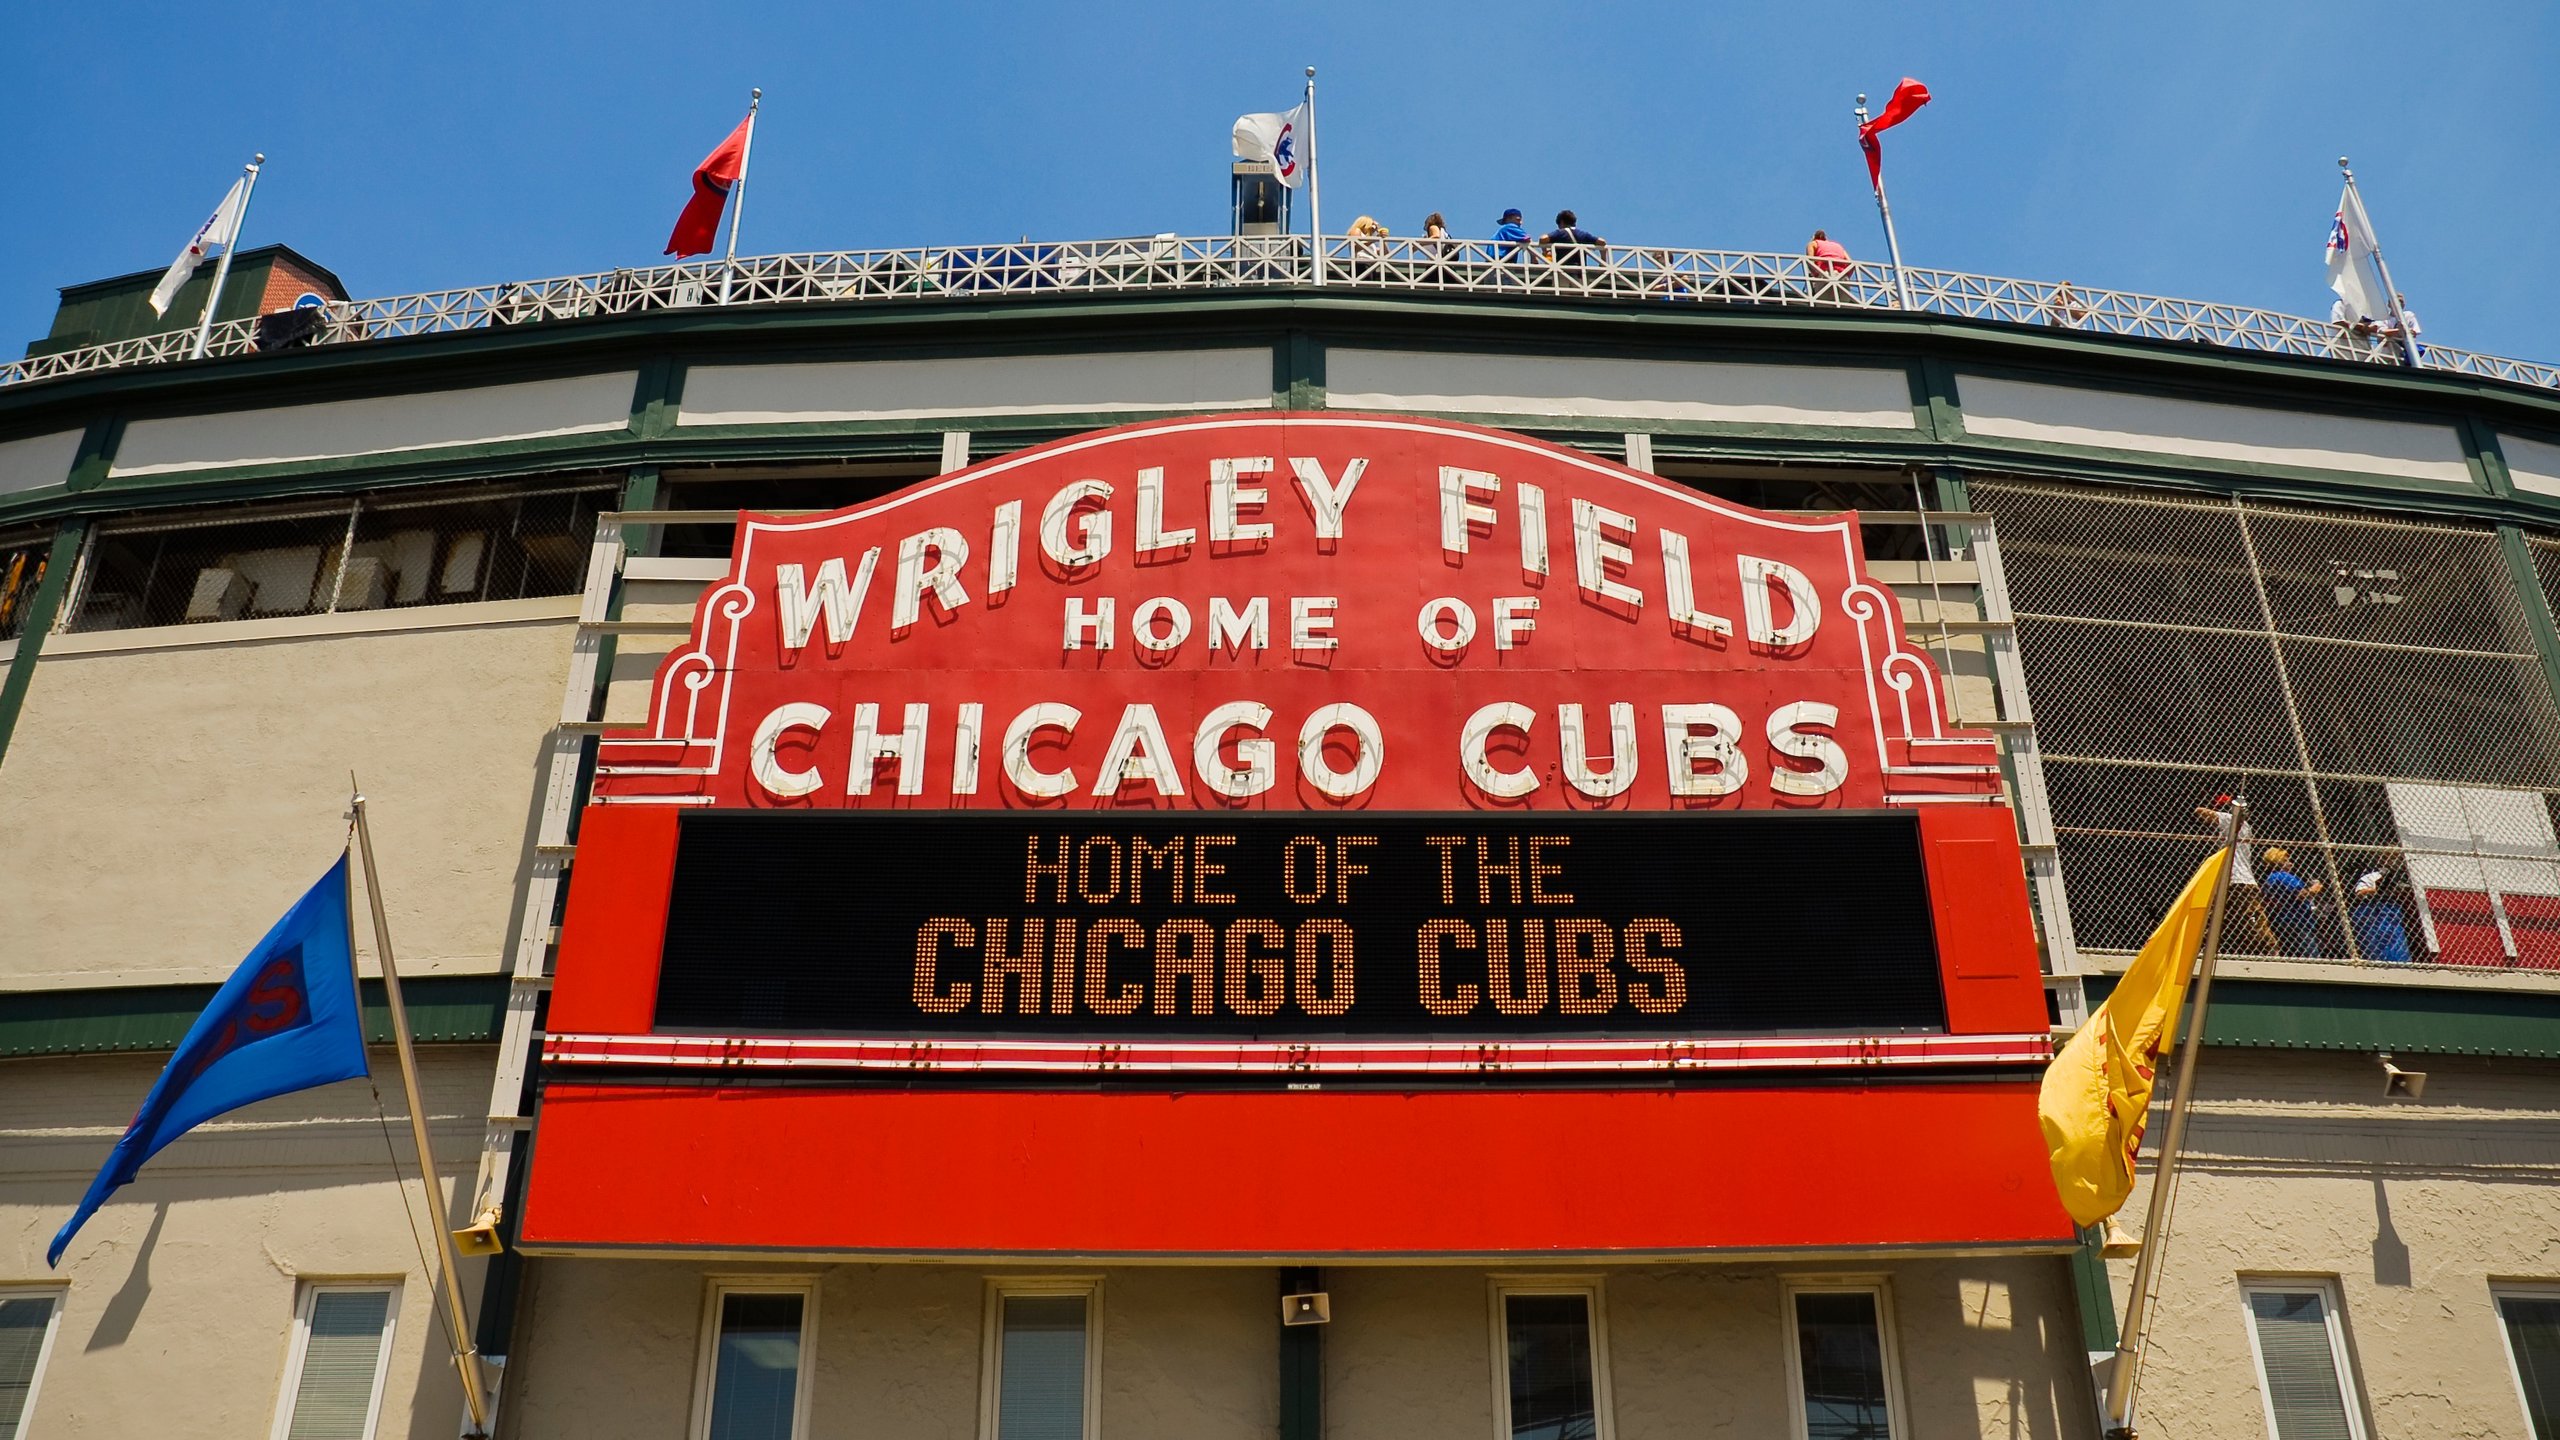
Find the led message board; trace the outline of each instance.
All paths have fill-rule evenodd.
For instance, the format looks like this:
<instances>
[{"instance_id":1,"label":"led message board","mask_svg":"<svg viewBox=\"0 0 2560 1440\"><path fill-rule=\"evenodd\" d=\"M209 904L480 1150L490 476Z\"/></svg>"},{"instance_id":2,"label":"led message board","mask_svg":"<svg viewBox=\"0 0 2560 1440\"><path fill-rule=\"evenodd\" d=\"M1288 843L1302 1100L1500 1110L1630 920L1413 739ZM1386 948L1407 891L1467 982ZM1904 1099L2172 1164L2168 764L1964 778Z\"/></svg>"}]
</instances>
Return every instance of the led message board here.
<instances>
[{"instance_id":1,"label":"led message board","mask_svg":"<svg viewBox=\"0 0 2560 1440\"><path fill-rule=\"evenodd\" d=\"M1946 1018L1917 818L1908 812L1753 814L1378 815L728 811L682 818L657 996L657 1029L696 1033L1268 1039L1917 1033L1943 1030Z\"/></svg>"}]
</instances>

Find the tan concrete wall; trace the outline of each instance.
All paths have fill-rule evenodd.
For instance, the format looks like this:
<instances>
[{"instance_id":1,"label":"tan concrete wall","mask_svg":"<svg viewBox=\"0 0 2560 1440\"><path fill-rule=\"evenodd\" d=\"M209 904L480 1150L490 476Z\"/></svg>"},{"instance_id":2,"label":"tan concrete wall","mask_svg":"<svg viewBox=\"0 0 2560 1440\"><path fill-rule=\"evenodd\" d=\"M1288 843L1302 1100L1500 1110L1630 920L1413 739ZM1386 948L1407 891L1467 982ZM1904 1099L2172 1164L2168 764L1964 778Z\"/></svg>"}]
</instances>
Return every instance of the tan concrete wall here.
<instances>
[{"instance_id":1,"label":"tan concrete wall","mask_svg":"<svg viewBox=\"0 0 2560 1440\"><path fill-rule=\"evenodd\" d=\"M2399 1056L2400 1064L2430 1073L2423 1100L2385 1102L2379 1062L2368 1056L2216 1049L2205 1055L2164 1267L2158 1320L2142 1385L2143 1430L2197 1440L2262 1440L2268 1432L2239 1285L2242 1275L2321 1275L2337 1282L2360 1393L2355 1396L2374 1436L2461 1440L2530 1440L2489 1287L2492 1280L2560 1280L2560 1067L2538 1062ZM2148 1204L2148 1184L2137 1189L2122 1218L2138 1227ZM2120 1314L2132 1264L2111 1266ZM2155 1143L2166 1125L2156 1111L2150 1133Z\"/></svg>"},{"instance_id":2,"label":"tan concrete wall","mask_svg":"<svg viewBox=\"0 0 2560 1440\"><path fill-rule=\"evenodd\" d=\"M306 1279L397 1280L400 1288L379 1436L450 1440L461 1413L461 1394L431 1310L432 1287L403 1214L403 1199L425 1221L392 1051L373 1054L407 1188L399 1187L368 1086L356 1080L263 1102L201 1126L155 1157L74 1239L59 1271L47 1271L43 1254L165 1062L160 1055L0 1062L0 1284L68 1284L66 1299L29 1434L44 1440L145 1436L266 1436L281 1395L299 1283ZM432 1048L421 1053L424 1089L452 1224L461 1222L495 1055L487 1047ZM465 1261L466 1293L476 1307L481 1262Z\"/></svg>"},{"instance_id":3,"label":"tan concrete wall","mask_svg":"<svg viewBox=\"0 0 2560 1440\"><path fill-rule=\"evenodd\" d=\"M691 1412L706 1289L711 1277L820 1276L809 1433L899 1436L904 1440L968 1440L978 1434L986 1298L991 1278L1033 1274L1102 1276L1099 1328L1102 1432L1113 1440L1268 1440L1278 1425L1277 1278L1271 1269L1139 1268L987 1271L959 1265L706 1265L679 1261L557 1258L535 1261L519 1322L504 1435L519 1437L682 1437Z\"/></svg>"},{"instance_id":4,"label":"tan concrete wall","mask_svg":"<svg viewBox=\"0 0 2560 1440\"><path fill-rule=\"evenodd\" d=\"M0 933L22 941L0 946L0 989L197 982L222 979L289 904L333 863L341 839L348 771L357 771L367 791L395 946L408 973L495 971L511 935L519 875L531 852L535 763L562 701L571 624L554 618L462 628L422 628L220 642L221 626L196 627L157 644L121 636L68 636L41 657L0 769ZM475 606L402 613L390 621L452 626ZM358 921L359 952L370 955L369 923ZM126 649L73 646L124 640Z\"/></svg>"},{"instance_id":5,"label":"tan concrete wall","mask_svg":"<svg viewBox=\"0 0 2560 1440\"><path fill-rule=\"evenodd\" d=\"M990 1273L967 1265L716 1266L681 1261L577 1258L536 1260L511 1373L511 1436L681 1437L690 1412L705 1288L710 1275L817 1273L821 1278L810 1431L966 1440L977 1433L985 1294ZM1905 1261L1883 1265L1895 1307L1907 1437L2088 1440L2094 1430L2065 1269L2059 1259ZM1786 1275L1841 1273L1839 1267L1692 1265L1602 1269L1617 1440L1782 1437L1789 1424L1781 1283ZM1083 1272L1102 1276L1100 1432L1111 1440L1267 1440L1279 1423L1277 1274L1259 1267L1120 1267ZM1494 1367L1488 1271L1462 1267L1333 1267L1324 1272L1335 1320L1324 1330L1327 1434L1334 1440L1485 1440L1492 1435Z\"/></svg>"}]
</instances>

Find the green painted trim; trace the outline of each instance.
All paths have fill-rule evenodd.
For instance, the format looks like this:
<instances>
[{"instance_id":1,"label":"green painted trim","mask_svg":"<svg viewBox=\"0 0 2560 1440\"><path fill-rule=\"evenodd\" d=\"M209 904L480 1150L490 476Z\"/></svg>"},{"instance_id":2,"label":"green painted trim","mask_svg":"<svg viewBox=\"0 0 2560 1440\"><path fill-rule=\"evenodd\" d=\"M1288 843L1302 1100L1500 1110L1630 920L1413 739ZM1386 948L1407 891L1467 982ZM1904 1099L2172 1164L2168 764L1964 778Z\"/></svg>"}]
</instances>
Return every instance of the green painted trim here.
<instances>
[{"instance_id":1,"label":"green painted trim","mask_svg":"<svg viewBox=\"0 0 2560 1440\"><path fill-rule=\"evenodd\" d=\"M2247 1048L2469 1055L2560 1060L2560 994L2546 992L2427 988L2407 985L2362 985L2309 981L2222 979L2215 986L2206 1029L2207 1044ZM2093 1009L2115 988L2115 976L2090 976L2084 982Z\"/></svg>"},{"instance_id":2,"label":"green painted trim","mask_svg":"<svg viewBox=\"0 0 2560 1440\"><path fill-rule=\"evenodd\" d=\"M1323 1338L1326 1325L1283 1325L1279 1337L1279 1440L1325 1440ZM1305 1293L1322 1289L1322 1271L1314 1267L1286 1267L1279 1271L1280 1294Z\"/></svg>"},{"instance_id":3,"label":"green painted trim","mask_svg":"<svg viewBox=\"0 0 2560 1440\"><path fill-rule=\"evenodd\" d=\"M2073 1292L2086 1350L2092 1354L2113 1351L2119 1343L2120 1335L2108 1273L2101 1249L2101 1231L2094 1227L2082 1231L2080 1243L2070 1257L2069 1264Z\"/></svg>"},{"instance_id":4,"label":"green painted trim","mask_svg":"<svg viewBox=\"0 0 2560 1440\"><path fill-rule=\"evenodd\" d=\"M48 551L45 574L30 602L16 648L0 686L0 761L4 761L14 726L22 710L46 638L51 635L88 529L81 521L66 521L58 528Z\"/></svg>"},{"instance_id":5,"label":"green painted trim","mask_svg":"<svg viewBox=\"0 0 2560 1440\"><path fill-rule=\"evenodd\" d=\"M1930 317L1659 304L1408 297L1365 292L1240 291L1026 301L919 297L914 303L697 311L535 324L113 372L0 389L0 429L41 431L88 425L102 452L120 416L201 412L634 369L632 424L605 434L264 468L117 479L92 471L98 493L23 494L0 502L0 523L411 484L641 465L938 455L940 422L686 430L671 423L687 365L1266 346L1273 352L1273 394L1287 403L1322 405L1328 346L1513 354L1623 356L1896 369L1914 377L1914 431L1833 432L1807 428L1647 425L1663 458L1962 467L2075 481L2137 483L2555 527L2560 500L2344 473L2218 465L2176 457L1991 442L1963 436L1958 371L2340 416L2383 414L2430 423L2560 434L2560 393L2427 372ZM1129 414L1004 417L972 428L988 451L1144 417ZM1576 421L1491 415L1457 417L1588 443ZM1624 419L1589 422L1613 453Z\"/></svg>"},{"instance_id":6,"label":"green painted trim","mask_svg":"<svg viewBox=\"0 0 2560 1440\"><path fill-rule=\"evenodd\" d=\"M635 386L630 425L630 435L643 440L663 439L675 432L687 368L668 356L650 360L641 367Z\"/></svg>"},{"instance_id":7,"label":"green painted trim","mask_svg":"<svg viewBox=\"0 0 2560 1440\"><path fill-rule=\"evenodd\" d=\"M1300 411L1323 408L1325 404L1327 345L1304 330L1290 330L1275 348L1275 406L1281 410Z\"/></svg>"},{"instance_id":8,"label":"green painted trim","mask_svg":"<svg viewBox=\"0 0 2560 1440\"><path fill-rule=\"evenodd\" d=\"M93 419L86 427L71 468L64 482L66 492L83 492L103 486L108 480L114 456L123 436L124 425L120 417L110 414Z\"/></svg>"},{"instance_id":9,"label":"green painted trim","mask_svg":"<svg viewBox=\"0 0 2560 1440\"><path fill-rule=\"evenodd\" d=\"M1964 431L1954 367L1938 357L1922 357L1912 368L1915 422L1923 435L1934 441L1953 442L1963 437Z\"/></svg>"},{"instance_id":10,"label":"green painted trim","mask_svg":"<svg viewBox=\"0 0 2560 1440\"><path fill-rule=\"evenodd\" d=\"M212 1000L217 984L0 992L0 1058L161 1052L172 1051ZM504 975L422 976L404 981L403 991L414 1038L422 1043L489 1044L498 1041L509 987ZM368 1043L392 1044L389 1014L379 979L362 980Z\"/></svg>"}]
</instances>

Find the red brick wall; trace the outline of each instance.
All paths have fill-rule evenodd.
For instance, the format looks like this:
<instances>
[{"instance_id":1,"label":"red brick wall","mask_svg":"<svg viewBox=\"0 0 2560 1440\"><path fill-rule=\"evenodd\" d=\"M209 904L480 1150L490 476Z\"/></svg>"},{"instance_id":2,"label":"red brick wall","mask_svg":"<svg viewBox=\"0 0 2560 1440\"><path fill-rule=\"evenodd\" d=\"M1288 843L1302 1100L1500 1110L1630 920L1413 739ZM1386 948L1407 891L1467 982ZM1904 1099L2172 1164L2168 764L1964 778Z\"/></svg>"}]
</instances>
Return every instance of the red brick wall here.
<instances>
[{"instance_id":1,"label":"red brick wall","mask_svg":"<svg viewBox=\"0 0 2560 1440\"><path fill-rule=\"evenodd\" d=\"M303 267L279 257L269 269L257 313L265 314L288 309L300 294L314 292L336 299L346 299L338 287Z\"/></svg>"}]
</instances>

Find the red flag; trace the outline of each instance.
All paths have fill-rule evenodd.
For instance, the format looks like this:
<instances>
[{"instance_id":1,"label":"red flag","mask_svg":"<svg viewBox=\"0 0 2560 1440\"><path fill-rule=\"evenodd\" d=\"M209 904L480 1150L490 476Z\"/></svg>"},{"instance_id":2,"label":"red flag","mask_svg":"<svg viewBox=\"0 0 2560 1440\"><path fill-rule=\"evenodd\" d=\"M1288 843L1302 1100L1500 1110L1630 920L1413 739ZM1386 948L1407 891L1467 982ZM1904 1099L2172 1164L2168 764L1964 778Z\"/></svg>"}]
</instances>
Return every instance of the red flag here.
<instances>
[{"instance_id":1,"label":"red flag","mask_svg":"<svg viewBox=\"0 0 2560 1440\"><path fill-rule=\"evenodd\" d=\"M1900 83L1886 104L1876 116L1859 127L1859 141L1867 159L1872 185L1880 188L1881 150L1877 135L1907 119L1932 98L1925 84L1906 76Z\"/></svg>"},{"instance_id":2,"label":"red flag","mask_svg":"<svg viewBox=\"0 0 2560 1440\"><path fill-rule=\"evenodd\" d=\"M743 168L745 154L754 121L753 111L734 131L710 153L694 172L694 194L679 216L664 253L682 258L712 252L725 204Z\"/></svg>"}]
</instances>

